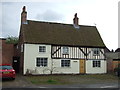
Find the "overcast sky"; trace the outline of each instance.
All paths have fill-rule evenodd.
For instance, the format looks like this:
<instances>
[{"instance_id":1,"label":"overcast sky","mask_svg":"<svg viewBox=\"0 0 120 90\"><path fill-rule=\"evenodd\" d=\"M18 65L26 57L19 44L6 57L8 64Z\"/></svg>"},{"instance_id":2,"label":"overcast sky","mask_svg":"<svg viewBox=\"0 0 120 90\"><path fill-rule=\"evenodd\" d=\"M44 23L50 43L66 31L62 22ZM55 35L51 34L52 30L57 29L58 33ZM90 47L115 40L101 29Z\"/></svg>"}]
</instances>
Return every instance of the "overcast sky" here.
<instances>
[{"instance_id":1,"label":"overcast sky","mask_svg":"<svg viewBox=\"0 0 120 90\"><path fill-rule=\"evenodd\" d=\"M2 0L0 3L0 11L2 11L0 14L0 20L2 20L0 24L0 29L1 29L0 33L0 37L17 36L19 35L20 28L20 24L22 8L24 6L26 6L27 10L27 19L30 20L42 21L53 22L64 23L68 24L72 24L73 22L74 14L77 13L78 13L79 21L79 25L85 25L96 26L105 44L110 50L113 49L115 49L114 50L118 48L118 1L120 0L29 0L29 2L26 0L19 0L19 2L16 0Z\"/></svg>"}]
</instances>

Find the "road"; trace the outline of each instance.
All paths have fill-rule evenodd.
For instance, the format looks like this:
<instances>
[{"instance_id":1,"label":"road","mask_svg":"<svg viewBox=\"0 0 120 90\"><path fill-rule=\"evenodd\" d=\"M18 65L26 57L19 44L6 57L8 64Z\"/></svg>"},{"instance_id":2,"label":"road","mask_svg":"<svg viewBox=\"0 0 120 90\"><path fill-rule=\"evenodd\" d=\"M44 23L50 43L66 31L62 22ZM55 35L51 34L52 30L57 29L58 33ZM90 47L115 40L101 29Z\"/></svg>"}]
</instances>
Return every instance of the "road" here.
<instances>
[{"instance_id":1,"label":"road","mask_svg":"<svg viewBox=\"0 0 120 90\"><path fill-rule=\"evenodd\" d=\"M76 84L72 85L74 84L70 85L35 85L30 82L27 81L24 77L24 76L18 74L16 77L16 79L14 81L9 79L4 79L3 82L1 82L0 81L0 85L2 83L2 89L3 88L50 88L48 89L52 88L50 89L55 88L118 88L118 82L114 83L116 82L112 83L114 82L106 83L103 82L102 84Z\"/></svg>"}]
</instances>

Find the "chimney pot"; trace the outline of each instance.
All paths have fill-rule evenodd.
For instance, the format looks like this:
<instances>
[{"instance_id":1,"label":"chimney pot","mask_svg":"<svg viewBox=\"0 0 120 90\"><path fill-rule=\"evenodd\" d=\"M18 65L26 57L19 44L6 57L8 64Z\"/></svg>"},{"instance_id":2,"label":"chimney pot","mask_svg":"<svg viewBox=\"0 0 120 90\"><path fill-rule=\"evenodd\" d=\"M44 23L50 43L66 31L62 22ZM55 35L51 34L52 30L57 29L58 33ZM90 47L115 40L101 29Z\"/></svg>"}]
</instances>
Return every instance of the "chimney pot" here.
<instances>
[{"instance_id":1,"label":"chimney pot","mask_svg":"<svg viewBox=\"0 0 120 90\"><path fill-rule=\"evenodd\" d=\"M77 14L76 12L74 16L73 23L74 27L77 28L79 27L79 17L78 19Z\"/></svg>"},{"instance_id":2,"label":"chimney pot","mask_svg":"<svg viewBox=\"0 0 120 90\"><path fill-rule=\"evenodd\" d=\"M23 10L24 13L26 11L26 7L24 5Z\"/></svg>"},{"instance_id":3,"label":"chimney pot","mask_svg":"<svg viewBox=\"0 0 120 90\"><path fill-rule=\"evenodd\" d=\"M75 13L75 17L77 17L77 13Z\"/></svg>"},{"instance_id":4,"label":"chimney pot","mask_svg":"<svg viewBox=\"0 0 120 90\"><path fill-rule=\"evenodd\" d=\"M78 25L80 24L78 24L79 18L77 17L77 13L75 13L73 21L73 24Z\"/></svg>"}]
</instances>

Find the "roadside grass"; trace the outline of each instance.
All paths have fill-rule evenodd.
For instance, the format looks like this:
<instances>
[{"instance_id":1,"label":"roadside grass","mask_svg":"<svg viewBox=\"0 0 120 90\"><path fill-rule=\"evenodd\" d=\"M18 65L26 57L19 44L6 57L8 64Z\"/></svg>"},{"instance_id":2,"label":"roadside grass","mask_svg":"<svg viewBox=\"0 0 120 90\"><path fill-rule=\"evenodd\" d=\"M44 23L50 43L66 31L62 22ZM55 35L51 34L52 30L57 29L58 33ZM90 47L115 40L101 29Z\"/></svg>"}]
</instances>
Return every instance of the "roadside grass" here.
<instances>
[{"instance_id":1,"label":"roadside grass","mask_svg":"<svg viewBox=\"0 0 120 90\"><path fill-rule=\"evenodd\" d=\"M118 82L118 77L114 75L110 74L94 74L96 75L90 74L92 75L47 75L33 76L25 76L25 78L29 81L34 84L40 85L44 84L45 85L50 85L48 84L54 85L58 84L56 85L71 84L85 84L100 83L104 83L109 82L107 83L111 82L109 83L114 82L112 83L117 82Z\"/></svg>"}]
</instances>

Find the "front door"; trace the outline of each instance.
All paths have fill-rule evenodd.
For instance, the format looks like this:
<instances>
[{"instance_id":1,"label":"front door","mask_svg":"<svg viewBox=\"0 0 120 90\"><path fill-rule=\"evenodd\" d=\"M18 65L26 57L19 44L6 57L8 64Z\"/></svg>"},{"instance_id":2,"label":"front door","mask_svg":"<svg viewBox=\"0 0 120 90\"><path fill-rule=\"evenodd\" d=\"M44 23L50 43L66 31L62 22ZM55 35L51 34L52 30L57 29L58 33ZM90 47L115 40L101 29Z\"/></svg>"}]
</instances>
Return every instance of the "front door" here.
<instances>
[{"instance_id":1,"label":"front door","mask_svg":"<svg viewBox=\"0 0 120 90\"><path fill-rule=\"evenodd\" d=\"M85 73L85 60L80 60L80 73L83 74Z\"/></svg>"},{"instance_id":2,"label":"front door","mask_svg":"<svg viewBox=\"0 0 120 90\"><path fill-rule=\"evenodd\" d=\"M15 69L16 73L19 73L20 61L20 57L13 57L13 68Z\"/></svg>"}]
</instances>

